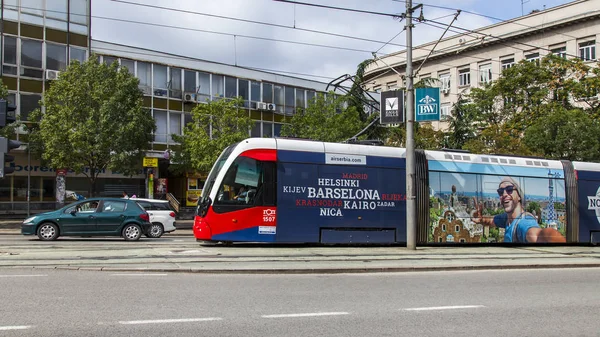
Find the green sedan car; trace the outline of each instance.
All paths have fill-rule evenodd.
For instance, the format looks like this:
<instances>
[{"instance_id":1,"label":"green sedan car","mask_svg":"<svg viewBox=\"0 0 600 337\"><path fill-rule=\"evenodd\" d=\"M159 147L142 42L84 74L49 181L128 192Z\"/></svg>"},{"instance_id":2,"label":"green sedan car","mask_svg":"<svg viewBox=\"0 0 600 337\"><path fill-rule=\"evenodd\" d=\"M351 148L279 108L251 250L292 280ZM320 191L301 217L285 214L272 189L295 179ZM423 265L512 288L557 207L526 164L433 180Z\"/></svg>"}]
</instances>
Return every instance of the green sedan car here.
<instances>
[{"instance_id":1,"label":"green sedan car","mask_svg":"<svg viewBox=\"0 0 600 337\"><path fill-rule=\"evenodd\" d=\"M139 239L143 233L146 233L151 225L149 221L149 214L134 200L115 198L92 198L73 203L55 211L37 214L24 220L21 226L21 234L26 235L37 235L40 240L54 240L61 236L121 236L126 240L134 241Z\"/></svg>"}]
</instances>

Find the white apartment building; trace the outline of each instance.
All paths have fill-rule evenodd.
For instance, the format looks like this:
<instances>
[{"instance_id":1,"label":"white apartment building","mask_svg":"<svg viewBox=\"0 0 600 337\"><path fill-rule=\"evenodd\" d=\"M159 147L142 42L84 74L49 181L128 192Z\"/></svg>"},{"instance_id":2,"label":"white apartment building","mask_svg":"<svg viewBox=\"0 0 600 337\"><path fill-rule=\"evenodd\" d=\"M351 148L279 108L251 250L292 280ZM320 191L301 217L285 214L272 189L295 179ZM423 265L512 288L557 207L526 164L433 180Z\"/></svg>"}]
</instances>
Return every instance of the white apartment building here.
<instances>
[{"instance_id":1,"label":"white apartment building","mask_svg":"<svg viewBox=\"0 0 600 337\"><path fill-rule=\"evenodd\" d=\"M600 0L579 0L485 27L441 40L415 77L415 82L424 78L436 78L441 91L440 98L440 113L443 118L451 113L452 104L456 102L460 94L467 94L471 88L476 88L499 77L503 70L524 59L534 61L550 53L558 54L568 58L578 57L593 64L598 60L597 48L600 37ZM406 71L406 50L380 57L382 62L377 62L368 67L365 73L366 89L378 92L404 87L405 82L391 67L403 75ZM432 41L413 48L413 69L416 71L438 41ZM435 128L445 128L442 122L433 122ZM418 35L418 25L414 32Z\"/></svg>"}]
</instances>

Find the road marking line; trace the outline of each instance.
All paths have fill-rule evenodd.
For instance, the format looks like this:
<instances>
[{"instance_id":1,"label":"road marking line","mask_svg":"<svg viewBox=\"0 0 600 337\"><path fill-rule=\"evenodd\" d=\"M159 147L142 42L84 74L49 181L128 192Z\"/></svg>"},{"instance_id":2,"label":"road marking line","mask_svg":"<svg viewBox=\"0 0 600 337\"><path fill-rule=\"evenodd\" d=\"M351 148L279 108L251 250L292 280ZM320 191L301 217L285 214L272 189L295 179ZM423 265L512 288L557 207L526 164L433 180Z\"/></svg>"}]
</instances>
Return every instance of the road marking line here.
<instances>
[{"instance_id":1,"label":"road marking line","mask_svg":"<svg viewBox=\"0 0 600 337\"><path fill-rule=\"evenodd\" d=\"M157 273L116 273L112 274L109 275L113 276L166 276L169 274L165 273L163 274Z\"/></svg>"},{"instance_id":2,"label":"road marking line","mask_svg":"<svg viewBox=\"0 0 600 337\"><path fill-rule=\"evenodd\" d=\"M346 312L320 312L316 313L309 313L287 314L282 314L264 315L260 317L267 318L279 318L298 317L303 317L322 316L326 316L343 315L347 315L350 313Z\"/></svg>"},{"instance_id":3,"label":"road marking line","mask_svg":"<svg viewBox=\"0 0 600 337\"><path fill-rule=\"evenodd\" d=\"M0 275L0 278L19 277L46 277L49 275L39 274L34 274L32 275Z\"/></svg>"},{"instance_id":4,"label":"road marking line","mask_svg":"<svg viewBox=\"0 0 600 337\"><path fill-rule=\"evenodd\" d=\"M31 326L0 326L0 331L15 330L22 330L31 328Z\"/></svg>"},{"instance_id":5,"label":"road marking line","mask_svg":"<svg viewBox=\"0 0 600 337\"><path fill-rule=\"evenodd\" d=\"M465 305L463 306L449 306L431 307L411 308L402 309L402 310L407 311L421 311L440 310L447 310L460 309L481 308L486 306L480 305Z\"/></svg>"},{"instance_id":6,"label":"road marking line","mask_svg":"<svg viewBox=\"0 0 600 337\"><path fill-rule=\"evenodd\" d=\"M215 321L222 320L222 318L216 317L212 317L210 318L196 318L176 319L172 319L152 320L148 320L126 321L119 321L120 324L130 325L135 324L149 324L172 323L195 322L211 321Z\"/></svg>"}]
</instances>

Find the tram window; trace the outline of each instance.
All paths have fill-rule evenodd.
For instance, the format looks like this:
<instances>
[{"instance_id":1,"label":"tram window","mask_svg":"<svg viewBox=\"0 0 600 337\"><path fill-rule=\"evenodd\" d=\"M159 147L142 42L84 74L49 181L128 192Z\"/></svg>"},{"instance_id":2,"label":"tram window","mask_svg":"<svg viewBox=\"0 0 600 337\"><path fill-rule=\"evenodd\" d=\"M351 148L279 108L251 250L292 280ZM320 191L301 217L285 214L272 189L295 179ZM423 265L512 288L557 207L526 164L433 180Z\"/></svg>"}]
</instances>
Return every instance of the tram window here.
<instances>
[{"instance_id":1,"label":"tram window","mask_svg":"<svg viewBox=\"0 0 600 337\"><path fill-rule=\"evenodd\" d=\"M261 162L251 158L245 157L239 157L234 162L227 172L218 192L215 204L244 205L254 205L257 192L261 184L263 167Z\"/></svg>"}]
</instances>

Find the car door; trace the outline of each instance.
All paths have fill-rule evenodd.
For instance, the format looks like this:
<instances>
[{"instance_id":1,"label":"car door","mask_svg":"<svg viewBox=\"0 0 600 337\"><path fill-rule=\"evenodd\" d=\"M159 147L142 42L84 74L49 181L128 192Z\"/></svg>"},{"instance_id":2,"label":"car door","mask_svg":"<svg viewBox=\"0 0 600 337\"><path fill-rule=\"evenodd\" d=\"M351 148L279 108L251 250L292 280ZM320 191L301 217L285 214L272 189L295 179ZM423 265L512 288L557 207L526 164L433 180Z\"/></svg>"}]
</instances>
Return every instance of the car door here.
<instances>
[{"instance_id":1,"label":"car door","mask_svg":"<svg viewBox=\"0 0 600 337\"><path fill-rule=\"evenodd\" d=\"M121 225L125 218L126 202L118 200L104 200L98 213L96 218L97 228L98 232L107 235L121 235Z\"/></svg>"},{"instance_id":2,"label":"car door","mask_svg":"<svg viewBox=\"0 0 600 337\"><path fill-rule=\"evenodd\" d=\"M75 204L71 207L67 208L60 216L58 220L61 235L85 235L94 233L96 230L96 212L99 201L97 200L86 200L86 201Z\"/></svg>"}]
</instances>

